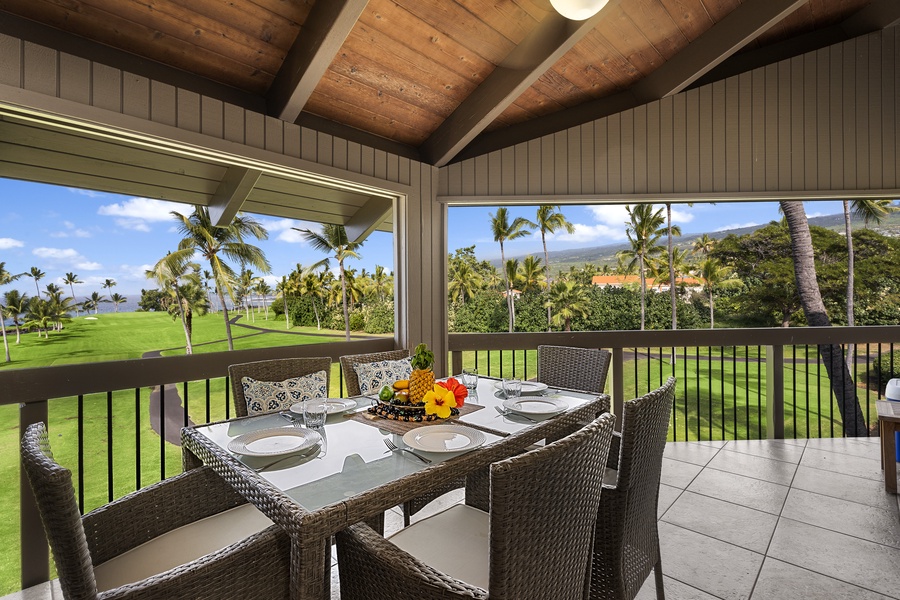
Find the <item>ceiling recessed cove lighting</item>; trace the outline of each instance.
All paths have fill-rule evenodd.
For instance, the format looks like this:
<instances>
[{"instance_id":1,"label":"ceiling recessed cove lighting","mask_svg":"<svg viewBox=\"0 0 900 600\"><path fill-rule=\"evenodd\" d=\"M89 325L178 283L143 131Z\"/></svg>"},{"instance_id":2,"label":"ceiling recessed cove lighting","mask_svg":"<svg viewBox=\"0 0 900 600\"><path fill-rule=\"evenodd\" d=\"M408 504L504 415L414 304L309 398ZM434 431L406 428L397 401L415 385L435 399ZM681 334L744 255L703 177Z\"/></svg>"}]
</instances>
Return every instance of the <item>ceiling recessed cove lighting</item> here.
<instances>
[{"instance_id":1,"label":"ceiling recessed cove lighting","mask_svg":"<svg viewBox=\"0 0 900 600\"><path fill-rule=\"evenodd\" d=\"M608 0L550 0L552 6L559 14L568 19L578 21L583 21L595 15L607 4Z\"/></svg>"}]
</instances>

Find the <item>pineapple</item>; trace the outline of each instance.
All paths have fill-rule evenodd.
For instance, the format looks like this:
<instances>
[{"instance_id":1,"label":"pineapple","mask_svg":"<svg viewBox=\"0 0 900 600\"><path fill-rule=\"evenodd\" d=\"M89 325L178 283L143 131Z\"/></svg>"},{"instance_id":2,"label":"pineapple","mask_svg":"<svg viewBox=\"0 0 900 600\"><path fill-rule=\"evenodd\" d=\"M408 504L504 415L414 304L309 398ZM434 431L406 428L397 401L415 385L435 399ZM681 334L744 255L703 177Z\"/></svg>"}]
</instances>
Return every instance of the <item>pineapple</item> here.
<instances>
[{"instance_id":1,"label":"pineapple","mask_svg":"<svg viewBox=\"0 0 900 600\"><path fill-rule=\"evenodd\" d=\"M411 403L421 403L426 393L432 390L434 385L435 379L433 371L434 355L432 351L428 350L427 345L423 343L417 346L411 360L411 364L413 368L409 381L409 399Z\"/></svg>"}]
</instances>

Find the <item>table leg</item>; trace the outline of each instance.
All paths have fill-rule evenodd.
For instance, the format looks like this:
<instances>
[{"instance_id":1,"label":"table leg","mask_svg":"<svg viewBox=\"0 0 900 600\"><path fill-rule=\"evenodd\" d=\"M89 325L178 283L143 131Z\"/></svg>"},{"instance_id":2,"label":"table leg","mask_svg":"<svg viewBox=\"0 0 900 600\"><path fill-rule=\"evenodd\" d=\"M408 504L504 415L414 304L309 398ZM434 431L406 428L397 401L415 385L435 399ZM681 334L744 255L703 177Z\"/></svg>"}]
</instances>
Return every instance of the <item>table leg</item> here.
<instances>
[{"instance_id":1,"label":"table leg","mask_svg":"<svg viewBox=\"0 0 900 600\"><path fill-rule=\"evenodd\" d=\"M300 540L292 539L291 552L291 600L329 600L330 590L330 568L331 558L329 545L327 540L311 544L303 544Z\"/></svg>"},{"instance_id":2,"label":"table leg","mask_svg":"<svg viewBox=\"0 0 900 600\"><path fill-rule=\"evenodd\" d=\"M897 494L897 479L895 438L896 424L888 421L881 421L881 436L882 460L884 471L885 485L885 489L888 493Z\"/></svg>"}]
</instances>

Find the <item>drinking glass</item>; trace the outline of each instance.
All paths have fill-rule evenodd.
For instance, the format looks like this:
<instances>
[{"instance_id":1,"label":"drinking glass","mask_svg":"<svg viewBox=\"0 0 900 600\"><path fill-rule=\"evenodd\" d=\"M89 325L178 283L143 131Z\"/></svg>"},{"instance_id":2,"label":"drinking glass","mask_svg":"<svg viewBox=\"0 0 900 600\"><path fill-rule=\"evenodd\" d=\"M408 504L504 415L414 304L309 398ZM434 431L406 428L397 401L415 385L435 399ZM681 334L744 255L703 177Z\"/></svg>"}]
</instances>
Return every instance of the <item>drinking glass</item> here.
<instances>
[{"instance_id":1,"label":"drinking glass","mask_svg":"<svg viewBox=\"0 0 900 600\"><path fill-rule=\"evenodd\" d=\"M464 369L461 375L461 382L467 389L470 393L474 392L477 388L478 382L478 374L477 370L473 369Z\"/></svg>"},{"instance_id":2,"label":"drinking glass","mask_svg":"<svg viewBox=\"0 0 900 600\"><path fill-rule=\"evenodd\" d=\"M320 428L324 426L327 414L327 404L319 400L311 399L303 402L303 413L305 426L308 428Z\"/></svg>"},{"instance_id":3,"label":"drinking glass","mask_svg":"<svg viewBox=\"0 0 900 600\"><path fill-rule=\"evenodd\" d=\"M521 394L522 384L521 380L517 379L503 379L502 385L506 399L514 400L519 398Z\"/></svg>"}]
</instances>

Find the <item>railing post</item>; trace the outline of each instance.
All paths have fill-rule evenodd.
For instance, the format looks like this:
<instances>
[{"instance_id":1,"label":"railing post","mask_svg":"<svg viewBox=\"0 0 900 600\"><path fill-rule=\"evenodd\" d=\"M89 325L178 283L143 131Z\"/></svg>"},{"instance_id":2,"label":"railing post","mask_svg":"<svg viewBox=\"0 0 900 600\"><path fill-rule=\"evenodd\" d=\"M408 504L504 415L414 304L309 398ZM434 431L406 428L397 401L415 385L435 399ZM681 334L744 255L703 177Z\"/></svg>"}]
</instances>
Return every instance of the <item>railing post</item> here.
<instances>
[{"instance_id":1,"label":"railing post","mask_svg":"<svg viewBox=\"0 0 900 600\"><path fill-rule=\"evenodd\" d=\"M611 383L612 395L612 409L617 418L615 426L616 430L621 430L621 423L624 407L624 349L620 347L614 347L612 350L612 379Z\"/></svg>"},{"instance_id":2,"label":"railing post","mask_svg":"<svg viewBox=\"0 0 900 600\"><path fill-rule=\"evenodd\" d=\"M768 439L784 439L784 346L766 346L766 381L767 423L766 427Z\"/></svg>"},{"instance_id":3,"label":"railing post","mask_svg":"<svg viewBox=\"0 0 900 600\"><path fill-rule=\"evenodd\" d=\"M461 351L451 351L451 373L448 375L457 375L462 373L463 367L463 356Z\"/></svg>"},{"instance_id":4,"label":"railing post","mask_svg":"<svg viewBox=\"0 0 900 600\"><path fill-rule=\"evenodd\" d=\"M47 544L41 519L31 487L20 461L20 536L21 574L22 590L49 581L49 549ZM43 401L20 404L20 440L29 425L39 422L47 423L48 413L48 402Z\"/></svg>"}]
</instances>

